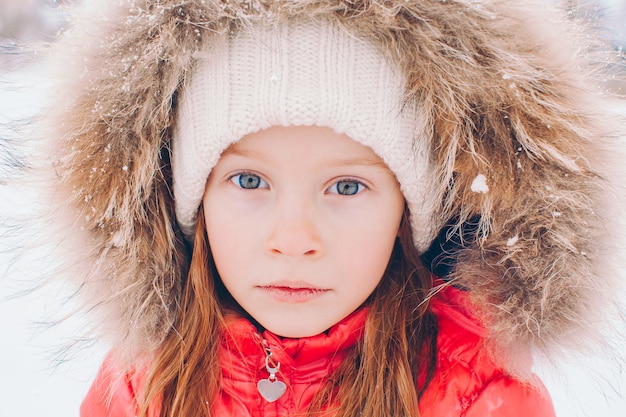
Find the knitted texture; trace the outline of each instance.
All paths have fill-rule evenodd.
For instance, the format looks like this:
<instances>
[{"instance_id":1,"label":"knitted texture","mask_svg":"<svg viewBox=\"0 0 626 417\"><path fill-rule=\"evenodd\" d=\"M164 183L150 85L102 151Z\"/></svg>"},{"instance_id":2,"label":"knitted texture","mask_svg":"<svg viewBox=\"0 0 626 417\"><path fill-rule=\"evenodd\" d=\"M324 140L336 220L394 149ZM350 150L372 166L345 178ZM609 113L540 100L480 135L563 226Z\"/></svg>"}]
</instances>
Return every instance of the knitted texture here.
<instances>
[{"instance_id":1,"label":"knitted texture","mask_svg":"<svg viewBox=\"0 0 626 417\"><path fill-rule=\"evenodd\" d=\"M410 210L415 244L419 251L426 250L433 238L432 219L435 204L428 183L432 169L429 159L429 143L414 109L403 108L404 79L397 68L372 46L330 23L321 20L265 26L253 25L232 38L227 37L199 55L196 68L180 99L177 125L173 138L173 185L178 223L188 239L193 236L198 208L204 193L207 178L224 150L248 134L276 125L286 126L313 125L330 127L371 148L387 165L397 178Z\"/></svg>"}]
</instances>

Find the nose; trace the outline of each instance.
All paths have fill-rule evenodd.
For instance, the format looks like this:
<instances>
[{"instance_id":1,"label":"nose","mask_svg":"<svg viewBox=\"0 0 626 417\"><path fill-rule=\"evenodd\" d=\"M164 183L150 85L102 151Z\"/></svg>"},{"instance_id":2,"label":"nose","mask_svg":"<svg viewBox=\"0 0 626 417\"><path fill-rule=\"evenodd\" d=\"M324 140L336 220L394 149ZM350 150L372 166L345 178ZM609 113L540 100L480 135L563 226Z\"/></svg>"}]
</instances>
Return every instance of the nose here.
<instances>
[{"instance_id":1,"label":"nose","mask_svg":"<svg viewBox=\"0 0 626 417\"><path fill-rule=\"evenodd\" d=\"M294 258L304 257L308 259L320 256L323 252L324 245L319 232L319 225L320 217L314 206L304 198L297 196L277 201L271 227L267 240L268 251L273 255L279 255Z\"/></svg>"}]
</instances>

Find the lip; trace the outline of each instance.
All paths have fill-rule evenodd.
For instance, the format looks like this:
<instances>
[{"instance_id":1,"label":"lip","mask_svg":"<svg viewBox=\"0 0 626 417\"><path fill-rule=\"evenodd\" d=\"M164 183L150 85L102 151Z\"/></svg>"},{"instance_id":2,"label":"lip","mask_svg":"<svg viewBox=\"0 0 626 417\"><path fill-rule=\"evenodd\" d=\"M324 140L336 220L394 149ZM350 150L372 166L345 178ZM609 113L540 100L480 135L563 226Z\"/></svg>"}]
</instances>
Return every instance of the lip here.
<instances>
[{"instance_id":1,"label":"lip","mask_svg":"<svg viewBox=\"0 0 626 417\"><path fill-rule=\"evenodd\" d=\"M277 301L287 303L305 303L321 297L325 294L330 291L329 289L321 288L306 283L290 282L278 282L268 285L258 286L258 288Z\"/></svg>"}]
</instances>

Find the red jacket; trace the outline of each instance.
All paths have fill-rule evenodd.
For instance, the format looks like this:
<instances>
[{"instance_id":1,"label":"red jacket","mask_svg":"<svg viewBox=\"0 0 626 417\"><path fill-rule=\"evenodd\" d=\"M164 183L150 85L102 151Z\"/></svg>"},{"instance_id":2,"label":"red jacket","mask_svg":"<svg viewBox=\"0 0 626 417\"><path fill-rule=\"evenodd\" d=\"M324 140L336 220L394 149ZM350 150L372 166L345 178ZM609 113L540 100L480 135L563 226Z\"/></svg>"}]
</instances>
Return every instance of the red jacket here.
<instances>
[{"instance_id":1,"label":"red jacket","mask_svg":"<svg viewBox=\"0 0 626 417\"><path fill-rule=\"evenodd\" d=\"M420 402L421 417L555 417L550 397L542 386L532 387L508 376L493 363L482 347L483 330L466 310L464 293L450 287L438 295L431 304L439 322L437 372ZM242 416L277 416L294 415L296 411L306 410L318 388L343 359L349 349L361 336L366 310L360 310L336 325L327 333L303 339L282 339L268 332L262 336L268 343L275 361L281 362L278 379L287 384L287 392L272 404L261 397L256 387L257 381L268 377L265 365L265 353L260 345L261 337L251 323L243 319L236 321L232 326L231 336L225 340L222 351L223 387L216 405L217 415ZM142 388L143 372L124 372L118 369L113 358L108 356L81 407L81 417L133 417L137 415L136 395Z\"/></svg>"}]
</instances>

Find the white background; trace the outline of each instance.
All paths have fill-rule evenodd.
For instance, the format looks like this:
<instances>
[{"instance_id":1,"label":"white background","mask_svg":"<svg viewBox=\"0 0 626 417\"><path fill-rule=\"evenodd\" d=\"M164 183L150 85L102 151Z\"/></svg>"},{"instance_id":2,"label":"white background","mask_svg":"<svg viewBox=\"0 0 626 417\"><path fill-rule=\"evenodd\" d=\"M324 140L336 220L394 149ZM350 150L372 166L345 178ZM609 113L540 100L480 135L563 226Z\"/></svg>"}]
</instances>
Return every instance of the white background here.
<instances>
[{"instance_id":1,"label":"white background","mask_svg":"<svg viewBox=\"0 0 626 417\"><path fill-rule=\"evenodd\" d=\"M45 323L53 312L57 319L70 312L73 306L66 298L69 294L66 289L50 287L36 293L13 297L30 286L32 277L46 267L45 263L30 261L13 264L11 251L6 252L4 243L0 255L0 417L77 416L80 402L85 394L106 350L104 346L91 346L73 340L87 323L79 316L72 316L58 325L50 328ZM539 364L536 369L550 390L559 417L626 417L626 338L615 336L613 350L608 349L584 356L574 357L556 368L547 364ZM46 85L45 72L41 67L29 67L0 74L0 125L9 118L14 119L36 112L43 104L40 90ZM20 242L11 236L10 222L2 221L12 216L26 214L32 209L34 191L22 188L17 189L5 179L13 174L12 170L4 166L7 156L3 153L0 157L0 239L10 242ZM616 317L615 321L623 331L624 323ZM626 3L617 1L614 5L626 8ZM69 351L64 347L78 344ZM11 132L0 132L10 138Z\"/></svg>"}]
</instances>

